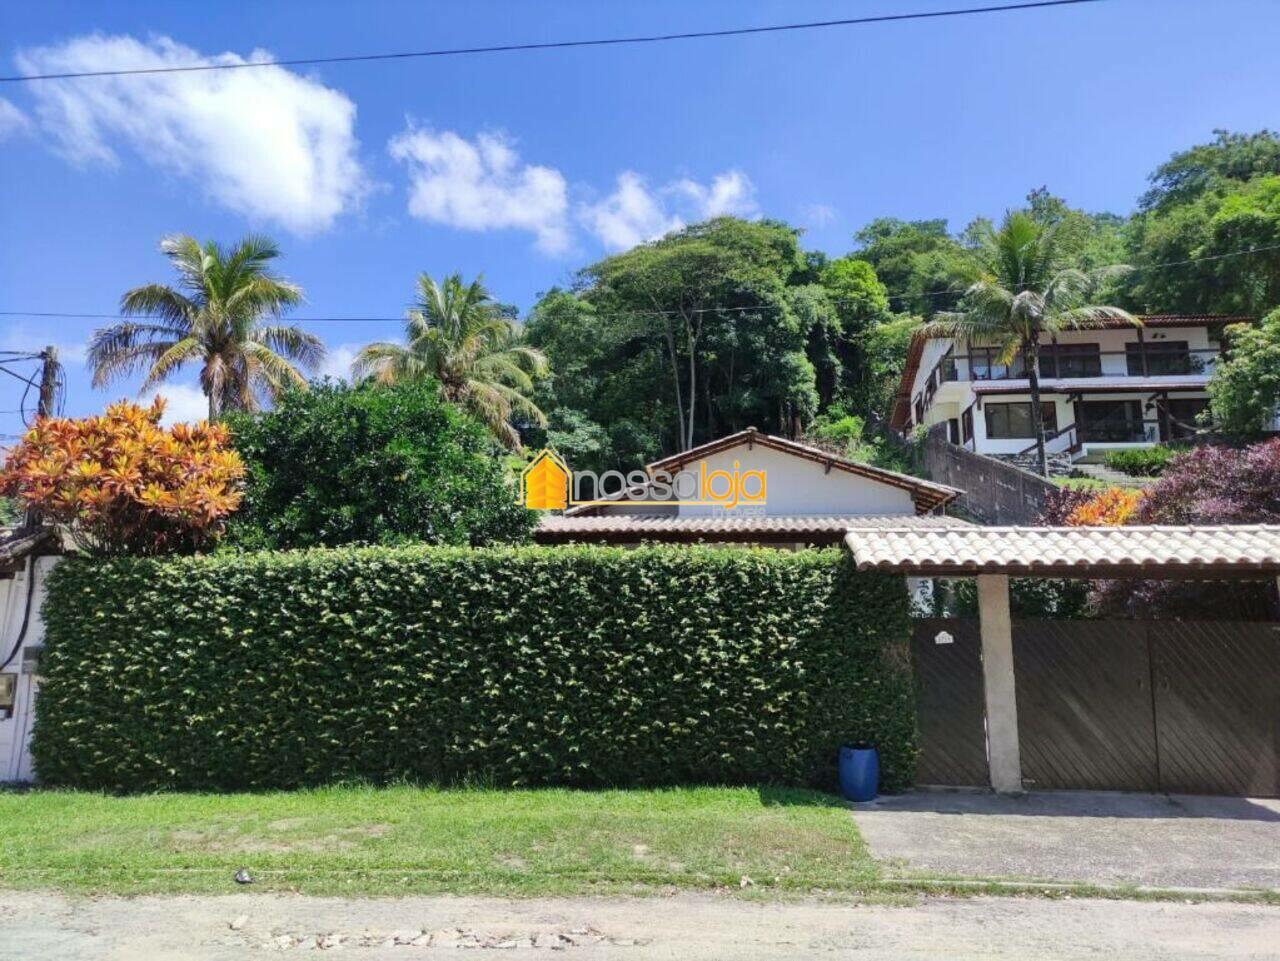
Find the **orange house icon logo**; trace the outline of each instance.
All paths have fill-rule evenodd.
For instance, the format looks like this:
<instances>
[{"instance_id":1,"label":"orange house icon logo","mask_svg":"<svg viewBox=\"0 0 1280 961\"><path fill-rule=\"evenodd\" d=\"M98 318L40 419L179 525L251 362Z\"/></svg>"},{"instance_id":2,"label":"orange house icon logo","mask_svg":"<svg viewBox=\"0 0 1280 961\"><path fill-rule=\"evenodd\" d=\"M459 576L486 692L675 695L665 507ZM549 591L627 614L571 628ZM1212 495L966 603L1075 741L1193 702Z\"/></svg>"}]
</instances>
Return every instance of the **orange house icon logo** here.
<instances>
[{"instance_id":1,"label":"orange house icon logo","mask_svg":"<svg viewBox=\"0 0 1280 961\"><path fill-rule=\"evenodd\" d=\"M567 505L571 474L563 460L552 451L544 449L522 472L518 502L530 510L548 510L565 509Z\"/></svg>"}]
</instances>

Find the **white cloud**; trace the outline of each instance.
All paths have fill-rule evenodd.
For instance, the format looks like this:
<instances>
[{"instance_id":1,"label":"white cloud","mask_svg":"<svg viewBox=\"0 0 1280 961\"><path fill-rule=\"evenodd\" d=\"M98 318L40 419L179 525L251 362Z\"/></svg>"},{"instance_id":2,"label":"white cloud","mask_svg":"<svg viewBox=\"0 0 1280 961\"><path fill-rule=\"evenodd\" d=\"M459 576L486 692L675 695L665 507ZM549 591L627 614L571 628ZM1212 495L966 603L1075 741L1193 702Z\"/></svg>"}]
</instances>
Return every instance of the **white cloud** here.
<instances>
[{"instance_id":1,"label":"white cloud","mask_svg":"<svg viewBox=\"0 0 1280 961\"><path fill-rule=\"evenodd\" d=\"M685 197L695 205L698 219L706 219L726 215L750 217L758 214L754 185L746 174L737 170L730 170L716 175L709 186L698 183L690 179L683 179L671 185L672 192Z\"/></svg>"},{"instance_id":2,"label":"white cloud","mask_svg":"<svg viewBox=\"0 0 1280 961\"><path fill-rule=\"evenodd\" d=\"M176 423L201 421L208 418L208 399L198 387L182 384L168 384L140 402L143 406L149 406L157 396L164 398L167 403L161 420L162 426L171 426Z\"/></svg>"},{"instance_id":3,"label":"white cloud","mask_svg":"<svg viewBox=\"0 0 1280 961\"><path fill-rule=\"evenodd\" d=\"M578 212L581 223L609 249L623 250L658 238L694 220L704 220L723 215L750 217L759 214L754 197L755 189L747 174L732 169L715 176L708 185L687 178L672 182L656 190L649 189L643 177L633 171L626 171L619 175L613 192L597 203L580 205Z\"/></svg>"},{"instance_id":4,"label":"white cloud","mask_svg":"<svg viewBox=\"0 0 1280 961\"><path fill-rule=\"evenodd\" d=\"M802 214L807 226L818 228L826 226L833 222L837 215L837 211L829 205L815 203L808 205L803 209Z\"/></svg>"},{"instance_id":5,"label":"white cloud","mask_svg":"<svg viewBox=\"0 0 1280 961\"><path fill-rule=\"evenodd\" d=\"M53 81L30 85L41 129L54 140L60 153L76 164L119 165L118 145L127 145L146 163L194 182L220 204L249 217L275 223L302 235L328 228L339 215L358 205L369 186L357 156L358 144L354 134L356 107L345 94L281 67L262 67L250 69ZM78 37L59 45L21 50L15 58L22 73L38 73L242 63L247 60L231 52L207 56L163 36L144 43L129 36L94 35ZM268 51L254 50L248 60L271 59Z\"/></svg>"},{"instance_id":6,"label":"white cloud","mask_svg":"<svg viewBox=\"0 0 1280 961\"><path fill-rule=\"evenodd\" d=\"M650 191L642 177L633 171L625 171L618 176L615 191L596 204L584 204L579 209L579 216L584 224L608 249L626 249L659 237L684 225L680 218L667 213L659 196Z\"/></svg>"},{"instance_id":7,"label":"white cloud","mask_svg":"<svg viewBox=\"0 0 1280 961\"><path fill-rule=\"evenodd\" d=\"M10 136L30 132L31 128L31 122L25 114L9 100L0 97L0 141Z\"/></svg>"},{"instance_id":8,"label":"white cloud","mask_svg":"<svg viewBox=\"0 0 1280 961\"><path fill-rule=\"evenodd\" d=\"M339 380L349 380L351 375L351 366L362 345L346 343L328 349L319 369L315 372L317 377L329 377Z\"/></svg>"},{"instance_id":9,"label":"white cloud","mask_svg":"<svg viewBox=\"0 0 1280 961\"><path fill-rule=\"evenodd\" d=\"M571 244L567 220L568 192L564 176L554 168L523 163L507 138L500 134L480 134L472 142L451 131L438 132L412 128L389 141L390 156L408 165L410 180L409 213L418 219L473 231L516 229L534 233L538 248L550 254L564 252Z\"/></svg>"}]
</instances>

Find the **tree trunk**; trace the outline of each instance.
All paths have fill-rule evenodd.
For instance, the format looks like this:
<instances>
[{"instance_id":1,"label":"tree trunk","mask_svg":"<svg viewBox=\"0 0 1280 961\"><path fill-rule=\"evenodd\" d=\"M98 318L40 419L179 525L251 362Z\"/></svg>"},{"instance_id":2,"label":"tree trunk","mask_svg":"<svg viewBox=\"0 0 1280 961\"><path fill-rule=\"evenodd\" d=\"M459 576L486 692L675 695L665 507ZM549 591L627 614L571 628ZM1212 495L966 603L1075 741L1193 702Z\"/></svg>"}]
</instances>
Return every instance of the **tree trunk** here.
<instances>
[{"instance_id":1,"label":"tree trunk","mask_svg":"<svg viewBox=\"0 0 1280 961\"><path fill-rule=\"evenodd\" d=\"M664 319L665 328L664 332L672 367L674 389L677 412L678 442L680 452L689 448L686 440L683 401L678 360L674 335L669 322Z\"/></svg>"},{"instance_id":2,"label":"tree trunk","mask_svg":"<svg viewBox=\"0 0 1280 961\"><path fill-rule=\"evenodd\" d=\"M1027 351L1028 377L1031 402L1031 424L1036 447L1038 473L1043 477L1048 477L1048 470L1044 421L1041 406L1039 376L1039 346L1040 331L1037 325L1032 328L1030 337L1026 347Z\"/></svg>"}]
</instances>

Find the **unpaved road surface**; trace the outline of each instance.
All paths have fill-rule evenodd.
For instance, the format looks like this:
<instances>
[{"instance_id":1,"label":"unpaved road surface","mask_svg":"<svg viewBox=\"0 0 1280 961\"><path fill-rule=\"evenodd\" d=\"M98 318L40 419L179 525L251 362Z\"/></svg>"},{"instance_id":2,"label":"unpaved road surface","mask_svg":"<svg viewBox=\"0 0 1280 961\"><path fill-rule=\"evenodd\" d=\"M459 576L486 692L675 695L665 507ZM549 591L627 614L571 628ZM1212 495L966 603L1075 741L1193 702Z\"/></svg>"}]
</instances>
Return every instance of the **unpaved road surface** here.
<instances>
[{"instance_id":1,"label":"unpaved road surface","mask_svg":"<svg viewBox=\"0 0 1280 961\"><path fill-rule=\"evenodd\" d=\"M1225 903L1201 904L1019 898L923 899L906 906L757 902L722 897L686 895L648 899L536 899L417 898L374 900L243 895L200 897L73 900L50 894L0 892L0 959L31 961L211 959L336 957L393 961L431 961L453 957L479 957L697 961L799 958L916 959L984 958L1015 959L1245 959L1280 958L1280 907Z\"/></svg>"}]
</instances>

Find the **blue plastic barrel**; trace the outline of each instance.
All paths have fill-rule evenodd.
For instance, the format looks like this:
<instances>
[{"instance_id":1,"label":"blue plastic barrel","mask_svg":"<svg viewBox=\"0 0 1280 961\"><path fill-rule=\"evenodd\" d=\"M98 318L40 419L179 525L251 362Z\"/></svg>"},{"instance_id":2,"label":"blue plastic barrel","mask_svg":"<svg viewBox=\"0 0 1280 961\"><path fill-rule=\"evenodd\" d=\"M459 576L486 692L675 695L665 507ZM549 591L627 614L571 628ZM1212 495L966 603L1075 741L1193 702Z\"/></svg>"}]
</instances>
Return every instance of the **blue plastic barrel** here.
<instances>
[{"instance_id":1,"label":"blue plastic barrel","mask_svg":"<svg viewBox=\"0 0 1280 961\"><path fill-rule=\"evenodd\" d=\"M845 745L840 748L838 766L840 788L844 797L850 801L863 802L872 800L877 796L879 780L879 762L878 751L873 747L861 745Z\"/></svg>"}]
</instances>

